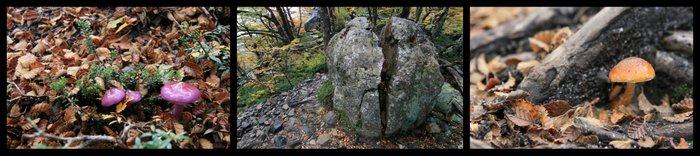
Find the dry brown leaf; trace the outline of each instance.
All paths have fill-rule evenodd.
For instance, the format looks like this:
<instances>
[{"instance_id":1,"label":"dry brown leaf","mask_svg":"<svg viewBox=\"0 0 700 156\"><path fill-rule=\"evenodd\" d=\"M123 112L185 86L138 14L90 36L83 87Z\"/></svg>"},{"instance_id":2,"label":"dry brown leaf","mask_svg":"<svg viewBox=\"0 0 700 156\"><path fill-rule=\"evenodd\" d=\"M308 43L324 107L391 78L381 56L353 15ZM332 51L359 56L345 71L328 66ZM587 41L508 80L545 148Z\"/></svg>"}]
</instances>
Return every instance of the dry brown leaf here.
<instances>
[{"instance_id":1,"label":"dry brown leaf","mask_svg":"<svg viewBox=\"0 0 700 156\"><path fill-rule=\"evenodd\" d=\"M98 85L101 90L105 90L106 88L105 83L104 85L104 81L103 79L99 77L95 77L95 79L94 77L95 81Z\"/></svg>"},{"instance_id":2,"label":"dry brown leaf","mask_svg":"<svg viewBox=\"0 0 700 156\"><path fill-rule=\"evenodd\" d=\"M479 129L478 123L470 123L470 134L471 136L475 136L477 133Z\"/></svg>"},{"instance_id":3,"label":"dry brown leaf","mask_svg":"<svg viewBox=\"0 0 700 156\"><path fill-rule=\"evenodd\" d=\"M533 68L540 64L539 61L535 60L531 60L531 61L522 62L518 63L516 69L517 69L525 76L529 75Z\"/></svg>"},{"instance_id":4,"label":"dry brown leaf","mask_svg":"<svg viewBox=\"0 0 700 156\"><path fill-rule=\"evenodd\" d=\"M76 77L77 73L80 69L80 66L74 66L72 67L68 67L66 71L67 74L71 76Z\"/></svg>"},{"instance_id":5,"label":"dry brown leaf","mask_svg":"<svg viewBox=\"0 0 700 156\"><path fill-rule=\"evenodd\" d=\"M631 146L632 140L614 140L616 141L611 141L610 144L611 145L617 149L630 149L633 147Z\"/></svg>"},{"instance_id":6,"label":"dry brown leaf","mask_svg":"<svg viewBox=\"0 0 700 156\"><path fill-rule=\"evenodd\" d=\"M544 31L537 33L534 37L527 39L530 41L530 45L533 51L533 52L537 53L546 52L550 52L551 48L549 43L551 43L552 37L556 34L552 31Z\"/></svg>"},{"instance_id":7,"label":"dry brown leaf","mask_svg":"<svg viewBox=\"0 0 700 156\"><path fill-rule=\"evenodd\" d=\"M224 90L222 91L217 93L213 101L217 104L221 105L222 104L230 100L230 96L228 92L229 91Z\"/></svg>"},{"instance_id":8,"label":"dry brown leaf","mask_svg":"<svg viewBox=\"0 0 700 156\"><path fill-rule=\"evenodd\" d=\"M553 37L551 41L552 49L552 50L557 48L559 46L566 42L569 37L573 34L571 30L567 27L560 29Z\"/></svg>"},{"instance_id":9,"label":"dry brown leaf","mask_svg":"<svg viewBox=\"0 0 700 156\"><path fill-rule=\"evenodd\" d=\"M207 79L206 83L212 87L217 88L218 88L220 80L217 76L212 74L213 75L210 75Z\"/></svg>"},{"instance_id":10,"label":"dry brown leaf","mask_svg":"<svg viewBox=\"0 0 700 156\"><path fill-rule=\"evenodd\" d=\"M44 70L42 68L38 68L30 70L26 68L20 68L18 65L16 69L17 74L18 74L24 79L32 79L39 75L40 72Z\"/></svg>"},{"instance_id":11,"label":"dry brown leaf","mask_svg":"<svg viewBox=\"0 0 700 156\"><path fill-rule=\"evenodd\" d=\"M509 73L509 78L504 84L496 86L490 90L495 91L507 91L512 90L512 88L515 84L516 80L512 75L512 74Z\"/></svg>"},{"instance_id":12,"label":"dry brown leaf","mask_svg":"<svg viewBox=\"0 0 700 156\"><path fill-rule=\"evenodd\" d=\"M688 144L684 138L680 138L680 141L678 145L676 145L673 141L673 139L670 139L670 142L673 149L689 149L689 145Z\"/></svg>"},{"instance_id":13,"label":"dry brown leaf","mask_svg":"<svg viewBox=\"0 0 700 156\"><path fill-rule=\"evenodd\" d=\"M115 80L109 80L109 82L112 86L123 90L124 89L123 85L119 82Z\"/></svg>"},{"instance_id":14,"label":"dry brown leaf","mask_svg":"<svg viewBox=\"0 0 700 156\"><path fill-rule=\"evenodd\" d=\"M25 10L25 11L22 16L23 18L23 20L30 21L38 19L39 15L40 14L35 11L30 9L29 9Z\"/></svg>"},{"instance_id":15,"label":"dry brown leaf","mask_svg":"<svg viewBox=\"0 0 700 156\"><path fill-rule=\"evenodd\" d=\"M23 67L25 68L29 68L31 65L33 63L37 61L37 57L31 54L26 54L22 56L18 59L19 64Z\"/></svg>"},{"instance_id":16,"label":"dry brown leaf","mask_svg":"<svg viewBox=\"0 0 700 156\"><path fill-rule=\"evenodd\" d=\"M173 126L177 135L181 135L186 134L185 129L184 131L184 126L182 124L178 123L173 123Z\"/></svg>"},{"instance_id":17,"label":"dry brown leaf","mask_svg":"<svg viewBox=\"0 0 700 156\"><path fill-rule=\"evenodd\" d=\"M577 140L576 138L576 142L581 144L588 145L593 145L598 144L599 138L595 135L588 135L586 136L580 136Z\"/></svg>"},{"instance_id":18,"label":"dry brown leaf","mask_svg":"<svg viewBox=\"0 0 700 156\"><path fill-rule=\"evenodd\" d=\"M494 73L498 73L499 72L504 68L506 67L506 65L502 63L500 63L500 60L501 56L495 56L495 57L491 59L488 63L488 67L490 72Z\"/></svg>"},{"instance_id":19,"label":"dry brown leaf","mask_svg":"<svg viewBox=\"0 0 700 156\"><path fill-rule=\"evenodd\" d=\"M547 111L549 116L552 117L558 116L563 114L572 108L571 107L566 101L562 100L555 100L557 101L552 101L544 105Z\"/></svg>"},{"instance_id":20,"label":"dry brown leaf","mask_svg":"<svg viewBox=\"0 0 700 156\"><path fill-rule=\"evenodd\" d=\"M489 75L490 70L489 72L488 64L486 63L485 56L484 54L481 54L477 60L477 67L478 71L485 75Z\"/></svg>"},{"instance_id":21,"label":"dry brown leaf","mask_svg":"<svg viewBox=\"0 0 700 156\"><path fill-rule=\"evenodd\" d=\"M692 118L693 111L690 111L688 112L676 114L672 117L663 117L664 120L675 123L680 123L684 122L689 119Z\"/></svg>"},{"instance_id":22,"label":"dry brown leaf","mask_svg":"<svg viewBox=\"0 0 700 156\"><path fill-rule=\"evenodd\" d=\"M199 140L200 144L203 149L213 149L213 144L208 140L204 138L200 138Z\"/></svg>"},{"instance_id":23,"label":"dry brown leaf","mask_svg":"<svg viewBox=\"0 0 700 156\"><path fill-rule=\"evenodd\" d=\"M512 108L515 114L506 114L509 120L510 120L515 124L522 127L535 124L536 119L537 121L540 117L539 113L535 106L526 100L520 99L521 100L517 100L512 103Z\"/></svg>"},{"instance_id":24,"label":"dry brown leaf","mask_svg":"<svg viewBox=\"0 0 700 156\"><path fill-rule=\"evenodd\" d=\"M613 110L612 111L612 115L610 116L610 120L612 124L616 124L620 122L629 120L630 119L634 118L635 117L631 115L619 110L615 109Z\"/></svg>"},{"instance_id":25,"label":"dry brown leaf","mask_svg":"<svg viewBox=\"0 0 700 156\"><path fill-rule=\"evenodd\" d=\"M536 106L536 108L540 117L539 120L539 122L542 128L549 129L554 127L553 122L549 116L548 117L548 113L545 107L541 106Z\"/></svg>"},{"instance_id":26,"label":"dry brown leaf","mask_svg":"<svg viewBox=\"0 0 700 156\"><path fill-rule=\"evenodd\" d=\"M20 112L20 109L19 104L14 104L10 111L9 116L12 117L17 117L23 114L23 113Z\"/></svg>"},{"instance_id":27,"label":"dry brown leaf","mask_svg":"<svg viewBox=\"0 0 700 156\"><path fill-rule=\"evenodd\" d=\"M45 102L41 102L43 103L36 104L31 108L31 112L38 113L48 112L51 107L52 106Z\"/></svg>"},{"instance_id":28,"label":"dry brown leaf","mask_svg":"<svg viewBox=\"0 0 700 156\"><path fill-rule=\"evenodd\" d=\"M71 107L69 107L65 109L64 114L64 119L65 123L70 123L68 124L72 123L77 120L75 116L76 111L77 113L77 108Z\"/></svg>"},{"instance_id":29,"label":"dry brown leaf","mask_svg":"<svg viewBox=\"0 0 700 156\"><path fill-rule=\"evenodd\" d=\"M98 59L101 60L105 60L110 58L110 50L107 48L101 47L96 49L96 53L98 54Z\"/></svg>"},{"instance_id":30,"label":"dry brown leaf","mask_svg":"<svg viewBox=\"0 0 700 156\"><path fill-rule=\"evenodd\" d=\"M36 119L31 120L33 121L27 121L25 120L21 123L23 123L22 125L22 129L25 130L33 129L33 126L28 122L33 122L35 124L39 123L40 119L41 120L40 118L36 118Z\"/></svg>"},{"instance_id":31,"label":"dry brown leaf","mask_svg":"<svg viewBox=\"0 0 700 156\"><path fill-rule=\"evenodd\" d=\"M652 148L656 143L651 137L647 136L643 138L638 141L638 143L641 147L646 148Z\"/></svg>"},{"instance_id":32,"label":"dry brown leaf","mask_svg":"<svg viewBox=\"0 0 700 156\"><path fill-rule=\"evenodd\" d=\"M628 128L627 134L630 138L635 139L639 139L644 137L645 136L646 136L648 126L645 119L642 117L638 117L631 121Z\"/></svg>"},{"instance_id":33,"label":"dry brown leaf","mask_svg":"<svg viewBox=\"0 0 700 156\"><path fill-rule=\"evenodd\" d=\"M674 110L675 110L679 113L684 113L689 111L693 111L693 99L688 97L687 97L681 101L677 103L672 106Z\"/></svg>"}]
</instances>

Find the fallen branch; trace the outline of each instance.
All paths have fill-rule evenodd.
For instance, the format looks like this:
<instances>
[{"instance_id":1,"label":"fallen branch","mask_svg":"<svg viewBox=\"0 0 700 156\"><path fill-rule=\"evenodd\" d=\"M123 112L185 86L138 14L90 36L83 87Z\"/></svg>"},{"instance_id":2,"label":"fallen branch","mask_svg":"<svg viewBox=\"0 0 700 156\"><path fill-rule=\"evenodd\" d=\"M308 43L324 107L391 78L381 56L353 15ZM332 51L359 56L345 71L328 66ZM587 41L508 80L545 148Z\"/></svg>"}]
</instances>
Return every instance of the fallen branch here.
<instances>
[{"instance_id":1,"label":"fallen branch","mask_svg":"<svg viewBox=\"0 0 700 156\"><path fill-rule=\"evenodd\" d=\"M492 149L494 148L490 145L484 142L474 138L470 137L470 147L468 148L473 149Z\"/></svg>"},{"instance_id":2,"label":"fallen branch","mask_svg":"<svg viewBox=\"0 0 700 156\"><path fill-rule=\"evenodd\" d=\"M663 72L674 78L683 80L683 81L688 83L692 85L693 83L693 64L685 58L679 56L675 54L661 51L657 51L656 56L654 60L654 66L657 71Z\"/></svg>"},{"instance_id":3,"label":"fallen branch","mask_svg":"<svg viewBox=\"0 0 700 156\"><path fill-rule=\"evenodd\" d=\"M26 117L26 120L31 122L27 122L37 131L37 132L33 134L25 134L22 136L27 138L44 137L59 140L66 141L65 146L64 144L63 148L72 149L81 149L97 141L105 141L110 142L119 143L123 144L124 143L111 136L99 136L89 135L77 137L61 137L50 134L47 133L43 131L34 123L30 121L32 121L30 117ZM83 142L77 146L73 147L69 147L74 141L85 141Z\"/></svg>"},{"instance_id":4,"label":"fallen branch","mask_svg":"<svg viewBox=\"0 0 700 156\"><path fill-rule=\"evenodd\" d=\"M654 134L662 136L678 138L693 138L693 124L692 119L691 121L677 124L675 123L665 124L661 124L653 125L651 129L649 130L654 130Z\"/></svg>"},{"instance_id":5,"label":"fallen branch","mask_svg":"<svg viewBox=\"0 0 700 156\"><path fill-rule=\"evenodd\" d=\"M591 133L597 135L599 138L607 140L628 140L629 138L624 134L619 133L601 128L601 127L596 126L596 124L585 118L581 117L577 117L574 121L574 126L582 131L582 132L587 133Z\"/></svg>"}]
</instances>

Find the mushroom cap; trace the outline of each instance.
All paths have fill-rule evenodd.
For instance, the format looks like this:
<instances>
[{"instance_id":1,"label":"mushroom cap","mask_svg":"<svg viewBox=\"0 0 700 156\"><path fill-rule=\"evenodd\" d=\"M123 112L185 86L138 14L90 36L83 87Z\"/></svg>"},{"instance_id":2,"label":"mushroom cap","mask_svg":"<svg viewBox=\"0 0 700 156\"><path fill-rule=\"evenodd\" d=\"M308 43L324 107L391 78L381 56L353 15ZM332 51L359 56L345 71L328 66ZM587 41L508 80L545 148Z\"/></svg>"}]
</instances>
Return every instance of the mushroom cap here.
<instances>
[{"instance_id":1,"label":"mushroom cap","mask_svg":"<svg viewBox=\"0 0 700 156\"><path fill-rule=\"evenodd\" d=\"M180 105L186 105L190 103L192 103L200 99L200 93L199 91L195 86L188 83L182 82L172 82L161 87L161 95L163 99L172 103Z\"/></svg>"},{"instance_id":2,"label":"mushroom cap","mask_svg":"<svg viewBox=\"0 0 700 156\"><path fill-rule=\"evenodd\" d=\"M109 107L120 102L125 96L125 91L122 90L117 88L113 88L106 91L102 98L101 105L104 107Z\"/></svg>"},{"instance_id":3,"label":"mushroom cap","mask_svg":"<svg viewBox=\"0 0 700 156\"><path fill-rule=\"evenodd\" d=\"M655 72L653 68L650 63L645 60L641 58L635 57L630 57L622 60L616 65L613 67L609 73L609 77L611 82L622 82L635 83L647 81L652 80L655 76Z\"/></svg>"},{"instance_id":4,"label":"mushroom cap","mask_svg":"<svg viewBox=\"0 0 700 156\"><path fill-rule=\"evenodd\" d=\"M128 102L128 104L132 104L140 101L142 97L140 93L140 92L129 90L126 92L126 96L128 96L132 97L132 100Z\"/></svg>"}]
</instances>

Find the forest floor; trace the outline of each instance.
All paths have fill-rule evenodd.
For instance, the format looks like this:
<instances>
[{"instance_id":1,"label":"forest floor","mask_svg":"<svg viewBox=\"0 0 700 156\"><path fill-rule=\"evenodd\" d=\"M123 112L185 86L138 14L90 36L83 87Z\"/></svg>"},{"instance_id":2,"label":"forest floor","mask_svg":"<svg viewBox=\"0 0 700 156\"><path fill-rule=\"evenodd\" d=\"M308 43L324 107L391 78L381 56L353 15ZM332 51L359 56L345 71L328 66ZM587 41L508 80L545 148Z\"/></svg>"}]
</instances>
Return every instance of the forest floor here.
<instances>
[{"instance_id":1,"label":"forest floor","mask_svg":"<svg viewBox=\"0 0 700 156\"><path fill-rule=\"evenodd\" d=\"M506 8L476 7L470 9L470 110L470 148L551 148L574 149L583 148L614 149L684 149L693 148L693 109L692 76L689 81L662 68L663 64L651 59L647 59L656 70L656 76L648 82L638 83L636 88L626 88L620 83L609 82L608 74L612 67L624 58L634 56L644 58L664 58L656 51L668 51L677 62L689 61L691 66L675 66L674 69L689 69L692 73L692 55L681 52L685 49L672 49L666 43L665 38L675 32L688 31L692 34L692 21L682 19L686 17L692 18L692 13L677 15L679 20L653 26L635 27L631 23L655 16L641 16L647 13L661 10L657 8L631 8L630 14L622 14L610 22L587 23L600 13L603 8L590 7L574 8ZM587 45L575 43L570 39L593 34L584 30L588 24L608 26L591 42L604 47L603 53L595 59L574 65L569 69L566 63L533 76L534 70L560 62L582 62L565 54L576 49L573 45ZM558 82L546 81L542 90L528 93L528 88L522 88L524 82L542 77L557 77L556 81L571 83L564 85L549 85ZM519 32L500 32L511 26L518 25L534 16L549 18L533 23L532 30L523 30ZM531 96L547 92L552 94L537 102L531 101ZM576 65L591 65L582 68L595 70L577 71L561 71L575 68ZM664 8L667 13L689 8ZM647 34L658 34L655 38L639 37ZM570 56L588 56L582 52ZM567 73L567 76L558 77L562 73ZM584 77L589 80L575 79Z\"/></svg>"},{"instance_id":2,"label":"forest floor","mask_svg":"<svg viewBox=\"0 0 700 156\"><path fill-rule=\"evenodd\" d=\"M7 149L62 148L98 148L102 149L127 148L170 148L193 149L230 148L230 127L228 119L230 115L230 35L229 28L230 8L226 7L72 7L8 7L7 32L7 118ZM160 90L166 84L179 81L193 85L201 95L193 104L185 107L181 118L174 117L170 111L173 104L163 99ZM138 94L129 94L114 106L106 106L102 98L111 87L122 91L133 90Z\"/></svg>"},{"instance_id":3,"label":"forest floor","mask_svg":"<svg viewBox=\"0 0 700 156\"><path fill-rule=\"evenodd\" d=\"M361 137L353 133L351 128L344 126L346 121L336 115L327 115L333 113L331 106L319 103L317 99L320 86L329 78L323 73L317 73L312 79L308 79L291 90L277 95L273 95L264 103L254 105L238 113L237 122L237 145L238 149L257 148L285 148L308 149L339 149L343 148L358 149L450 149L463 148L463 125L461 119L453 121L451 117L446 117L434 110L429 116L425 124L414 130L394 135L389 137L369 138ZM438 130L430 134L428 125L435 123L440 127L433 127Z\"/></svg>"}]
</instances>

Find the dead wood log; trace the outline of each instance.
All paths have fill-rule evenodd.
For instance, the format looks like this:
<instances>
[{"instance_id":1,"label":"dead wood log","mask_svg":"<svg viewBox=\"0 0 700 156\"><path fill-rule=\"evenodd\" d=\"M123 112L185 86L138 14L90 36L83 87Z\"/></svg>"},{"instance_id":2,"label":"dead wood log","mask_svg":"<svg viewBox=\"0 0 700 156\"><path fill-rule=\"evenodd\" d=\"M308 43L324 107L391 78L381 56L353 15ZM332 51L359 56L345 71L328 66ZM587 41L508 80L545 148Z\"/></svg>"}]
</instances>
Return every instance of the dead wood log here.
<instances>
[{"instance_id":1,"label":"dead wood log","mask_svg":"<svg viewBox=\"0 0 700 156\"><path fill-rule=\"evenodd\" d=\"M690 121L676 124L676 123L657 124L651 126L650 130L652 130L654 134L662 136L678 138L693 138L693 122L692 120Z\"/></svg>"},{"instance_id":2,"label":"dead wood log","mask_svg":"<svg viewBox=\"0 0 700 156\"><path fill-rule=\"evenodd\" d=\"M678 51L687 54L685 55L693 56L693 31L675 31L670 33L672 34L664 38L663 43L664 47L670 50Z\"/></svg>"},{"instance_id":3,"label":"dead wood log","mask_svg":"<svg viewBox=\"0 0 700 156\"><path fill-rule=\"evenodd\" d=\"M542 103L547 100L566 99L571 103L578 104L593 97L604 97L609 84L606 73L620 60L632 56L642 56L653 54L654 50L646 45L655 45L663 36L663 31L678 25L688 22L688 17L692 17L692 8L636 8L610 7L603 9L579 29L567 42L560 46L542 60L540 65L534 68L526 78L520 83L518 87L532 94L527 99L535 103Z\"/></svg>"},{"instance_id":4,"label":"dead wood log","mask_svg":"<svg viewBox=\"0 0 700 156\"><path fill-rule=\"evenodd\" d=\"M663 72L674 78L682 80L686 83L693 85L693 63L687 59L674 54L662 51L657 51L655 54L655 58L653 62L653 66L655 67L656 71Z\"/></svg>"},{"instance_id":5,"label":"dead wood log","mask_svg":"<svg viewBox=\"0 0 700 156\"><path fill-rule=\"evenodd\" d=\"M536 33L536 30L544 28L548 24L561 18L554 18L560 16L565 16L567 17L575 13L576 8L570 7L553 7L551 8L539 8L538 10L524 18L519 20L514 20L506 23L496 28L483 33L480 36L470 37L470 43L469 47L470 53L470 58L474 58L483 53L499 51L504 52L506 51L501 49L515 38L523 38ZM515 48L515 45L511 46Z\"/></svg>"},{"instance_id":6,"label":"dead wood log","mask_svg":"<svg viewBox=\"0 0 700 156\"><path fill-rule=\"evenodd\" d=\"M493 149L493 147L489 144L474 138L470 137L470 149Z\"/></svg>"}]
</instances>

